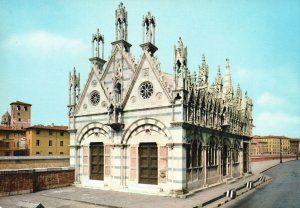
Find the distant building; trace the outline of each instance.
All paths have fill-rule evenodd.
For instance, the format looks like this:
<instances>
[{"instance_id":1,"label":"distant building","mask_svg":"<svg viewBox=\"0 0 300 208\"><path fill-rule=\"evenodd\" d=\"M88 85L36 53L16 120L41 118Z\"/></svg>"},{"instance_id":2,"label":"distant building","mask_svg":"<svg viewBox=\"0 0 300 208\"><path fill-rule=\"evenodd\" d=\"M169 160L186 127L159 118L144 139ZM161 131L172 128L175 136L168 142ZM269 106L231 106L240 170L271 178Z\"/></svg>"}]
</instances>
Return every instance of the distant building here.
<instances>
[{"instance_id":1,"label":"distant building","mask_svg":"<svg viewBox=\"0 0 300 208\"><path fill-rule=\"evenodd\" d=\"M11 105L11 116L10 127L14 129L24 129L30 126L31 122L31 104L18 101L14 102L13 102L9 105Z\"/></svg>"},{"instance_id":2,"label":"distant building","mask_svg":"<svg viewBox=\"0 0 300 208\"><path fill-rule=\"evenodd\" d=\"M271 136L255 136L252 138L251 145L251 151L252 155L260 155L265 154L276 155L280 154L280 147L281 149L282 154L290 154L291 150L290 142L290 138L283 136L273 136L269 135ZM281 142L281 147L280 145Z\"/></svg>"},{"instance_id":3,"label":"distant building","mask_svg":"<svg viewBox=\"0 0 300 208\"><path fill-rule=\"evenodd\" d=\"M10 127L11 117L9 113L8 114L8 110L2 117L1 124L1 126L8 127L9 128Z\"/></svg>"},{"instance_id":4,"label":"distant building","mask_svg":"<svg viewBox=\"0 0 300 208\"><path fill-rule=\"evenodd\" d=\"M300 152L300 138L291 138L290 141L290 153L293 154L298 154L296 153Z\"/></svg>"},{"instance_id":5,"label":"distant building","mask_svg":"<svg viewBox=\"0 0 300 208\"><path fill-rule=\"evenodd\" d=\"M7 112L3 113L0 128L0 156L19 156L26 155L26 145L25 132L25 128L29 127L31 122L31 104L19 101L10 103L11 109L11 113Z\"/></svg>"},{"instance_id":6,"label":"distant building","mask_svg":"<svg viewBox=\"0 0 300 208\"><path fill-rule=\"evenodd\" d=\"M2 126L0 126L0 156L21 156L26 155L25 135L25 130L23 129L13 129L8 127Z\"/></svg>"},{"instance_id":7,"label":"distant building","mask_svg":"<svg viewBox=\"0 0 300 208\"><path fill-rule=\"evenodd\" d=\"M52 125L50 126L37 125L26 128L26 141L28 149L28 155L31 156L64 155L69 155L69 150L70 140L69 133L67 130L68 126L58 126Z\"/></svg>"},{"instance_id":8,"label":"distant building","mask_svg":"<svg viewBox=\"0 0 300 208\"><path fill-rule=\"evenodd\" d=\"M253 139L251 143L251 155L255 155L268 154L268 144L267 139Z\"/></svg>"}]
</instances>

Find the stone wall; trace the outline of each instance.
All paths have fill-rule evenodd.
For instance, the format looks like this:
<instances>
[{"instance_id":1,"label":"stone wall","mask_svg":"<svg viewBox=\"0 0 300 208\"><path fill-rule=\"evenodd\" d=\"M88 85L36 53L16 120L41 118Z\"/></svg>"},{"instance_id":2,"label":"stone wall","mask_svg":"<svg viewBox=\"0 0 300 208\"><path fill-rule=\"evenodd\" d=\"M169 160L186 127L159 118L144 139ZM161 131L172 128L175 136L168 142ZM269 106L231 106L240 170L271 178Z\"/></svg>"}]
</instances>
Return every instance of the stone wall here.
<instances>
[{"instance_id":1,"label":"stone wall","mask_svg":"<svg viewBox=\"0 0 300 208\"><path fill-rule=\"evenodd\" d=\"M74 181L74 168L66 167L59 168L40 168L30 169L8 170L10 169L4 170L0 170L0 196L14 195L35 192L48 189L67 186L71 185Z\"/></svg>"},{"instance_id":2,"label":"stone wall","mask_svg":"<svg viewBox=\"0 0 300 208\"><path fill-rule=\"evenodd\" d=\"M2 157L1 155L0 160L0 169L20 169L37 168L58 167L68 167L70 162L69 161L69 156L8 156Z\"/></svg>"},{"instance_id":3,"label":"stone wall","mask_svg":"<svg viewBox=\"0 0 300 208\"><path fill-rule=\"evenodd\" d=\"M257 155L255 156L251 156L251 161L254 162L260 161L273 160L278 160L280 159L280 155ZM285 159L289 159L296 158L296 155L291 154L289 155L282 155L282 158Z\"/></svg>"}]
</instances>

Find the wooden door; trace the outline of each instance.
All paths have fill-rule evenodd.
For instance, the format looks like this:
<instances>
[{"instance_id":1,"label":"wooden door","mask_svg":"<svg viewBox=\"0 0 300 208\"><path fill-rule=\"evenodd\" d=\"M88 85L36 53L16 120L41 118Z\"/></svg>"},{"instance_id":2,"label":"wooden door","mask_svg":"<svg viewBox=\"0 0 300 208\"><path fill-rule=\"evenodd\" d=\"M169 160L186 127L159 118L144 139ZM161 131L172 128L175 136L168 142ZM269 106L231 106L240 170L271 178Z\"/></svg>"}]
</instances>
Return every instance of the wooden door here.
<instances>
[{"instance_id":1,"label":"wooden door","mask_svg":"<svg viewBox=\"0 0 300 208\"><path fill-rule=\"evenodd\" d=\"M104 148L103 143L91 143L90 146L90 171L90 179L97 180L103 180L104 178Z\"/></svg>"},{"instance_id":2,"label":"wooden door","mask_svg":"<svg viewBox=\"0 0 300 208\"><path fill-rule=\"evenodd\" d=\"M157 144L155 143L141 143L139 149L139 183L150 184L158 184L158 155Z\"/></svg>"},{"instance_id":3,"label":"wooden door","mask_svg":"<svg viewBox=\"0 0 300 208\"><path fill-rule=\"evenodd\" d=\"M246 173L248 172L248 156L249 158L248 153L248 145L247 143L243 143L243 172Z\"/></svg>"},{"instance_id":4,"label":"wooden door","mask_svg":"<svg viewBox=\"0 0 300 208\"><path fill-rule=\"evenodd\" d=\"M222 167L223 165L222 170L223 168L222 172L223 176L226 176L227 174L227 160L228 152L227 145L224 145L222 151Z\"/></svg>"}]
</instances>

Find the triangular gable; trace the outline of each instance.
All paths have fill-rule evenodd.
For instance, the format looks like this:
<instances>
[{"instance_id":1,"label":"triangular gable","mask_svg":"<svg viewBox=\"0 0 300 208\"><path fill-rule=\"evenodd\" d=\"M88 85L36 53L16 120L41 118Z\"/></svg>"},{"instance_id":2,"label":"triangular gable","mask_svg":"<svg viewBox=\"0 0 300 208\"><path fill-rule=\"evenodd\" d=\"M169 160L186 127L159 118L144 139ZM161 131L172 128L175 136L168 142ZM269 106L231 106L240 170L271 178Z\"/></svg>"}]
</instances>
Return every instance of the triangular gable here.
<instances>
[{"instance_id":1,"label":"triangular gable","mask_svg":"<svg viewBox=\"0 0 300 208\"><path fill-rule=\"evenodd\" d=\"M134 61L130 54L122 49L119 45L115 45L113 48L112 54L109 59L106 65L102 76L101 77L101 85L102 83L104 89L108 92L112 92L115 84L116 80L119 80L122 86L122 101L127 93L128 89L128 87L132 81L132 79L136 70L136 65L135 67ZM117 73L118 69L120 69L121 73Z\"/></svg>"},{"instance_id":2,"label":"triangular gable","mask_svg":"<svg viewBox=\"0 0 300 208\"><path fill-rule=\"evenodd\" d=\"M153 66L153 62L152 58L148 53L144 51L140 62L134 75L133 81L129 87L129 89L124 101L124 110L128 110L142 108L149 108L151 107L168 105L171 103L171 97L169 93L164 85L162 78L157 70ZM142 87L148 87L144 85L148 82L153 86L153 91L151 91L151 85L149 89L151 92L149 97L141 95Z\"/></svg>"},{"instance_id":3,"label":"triangular gable","mask_svg":"<svg viewBox=\"0 0 300 208\"><path fill-rule=\"evenodd\" d=\"M107 111L108 100L107 93L103 87L98 77L93 68L92 68L87 81L82 92L78 103L75 110L75 114L78 115L82 115L98 113L102 113ZM91 94L95 91L99 92L100 96L100 100L98 104L97 105L93 105L90 100Z\"/></svg>"}]
</instances>

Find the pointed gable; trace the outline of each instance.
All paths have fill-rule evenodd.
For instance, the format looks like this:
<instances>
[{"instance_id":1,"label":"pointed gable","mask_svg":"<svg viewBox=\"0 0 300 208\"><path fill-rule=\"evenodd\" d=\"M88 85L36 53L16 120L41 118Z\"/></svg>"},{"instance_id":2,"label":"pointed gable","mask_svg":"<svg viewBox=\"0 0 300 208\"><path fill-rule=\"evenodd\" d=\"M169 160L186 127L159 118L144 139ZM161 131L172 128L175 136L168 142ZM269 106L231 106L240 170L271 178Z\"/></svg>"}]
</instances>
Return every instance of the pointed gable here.
<instances>
[{"instance_id":1,"label":"pointed gable","mask_svg":"<svg viewBox=\"0 0 300 208\"><path fill-rule=\"evenodd\" d=\"M134 75L135 69L135 65L134 60L129 52L127 52L122 48L118 45L115 45L113 48L112 53L106 66L104 70L103 76L101 78L101 82L103 85L105 90L109 93L113 91L114 89L115 83L120 83L122 88L122 100L124 100L124 98L128 90L128 87L132 81L132 79Z\"/></svg>"},{"instance_id":2,"label":"pointed gable","mask_svg":"<svg viewBox=\"0 0 300 208\"><path fill-rule=\"evenodd\" d=\"M76 115L85 115L99 113L103 113L107 111L108 99L107 93L104 89L98 77L93 68L92 68L87 81L84 87L84 89L80 97L78 104L76 108Z\"/></svg>"},{"instance_id":3,"label":"pointed gable","mask_svg":"<svg viewBox=\"0 0 300 208\"><path fill-rule=\"evenodd\" d=\"M170 105L171 99L171 90L169 77L165 74L163 74L155 68L155 62L154 58L149 55L149 53L144 51L133 80L132 84L129 88L128 95L126 95L124 110L130 110L144 108L150 108L162 106Z\"/></svg>"}]
</instances>

